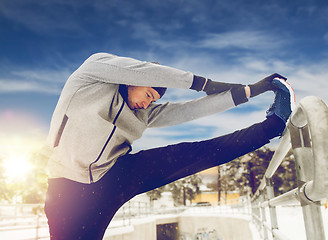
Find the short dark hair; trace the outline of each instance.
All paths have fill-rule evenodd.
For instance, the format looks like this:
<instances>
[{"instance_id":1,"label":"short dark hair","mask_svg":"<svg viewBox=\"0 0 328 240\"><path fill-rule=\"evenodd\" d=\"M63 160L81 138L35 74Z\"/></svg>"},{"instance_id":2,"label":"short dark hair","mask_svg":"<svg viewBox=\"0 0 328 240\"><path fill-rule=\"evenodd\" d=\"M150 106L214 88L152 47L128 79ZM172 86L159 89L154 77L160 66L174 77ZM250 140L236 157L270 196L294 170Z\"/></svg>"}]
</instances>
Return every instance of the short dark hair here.
<instances>
[{"instance_id":1,"label":"short dark hair","mask_svg":"<svg viewBox=\"0 0 328 240\"><path fill-rule=\"evenodd\" d=\"M121 84L119 86L119 92L125 101L127 101L128 93L127 89L127 85ZM167 89L168 88L160 87L152 87L153 89L157 91L161 98L163 96Z\"/></svg>"},{"instance_id":2,"label":"short dark hair","mask_svg":"<svg viewBox=\"0 0 328 240\"><path fill-rule=\"evenodd\" d=\"M167 89L168 88L160 87L152 87L153 89L157 91L161 98L163 95L164 95Z\"/></svg>"},{"instance_id":3,"label":"short dark hair","mask_svg":"<svg viewBox=\"0 0 328 240\"><path fill-rule=\"evenodd\" d=\"M165 93L167 89L168 88L162 87L153 87L151 88L155 89L159 94L161 98ZM158 62L150 62L154 64L160 65L160 63Z\"/></svg>"}]
</instances>

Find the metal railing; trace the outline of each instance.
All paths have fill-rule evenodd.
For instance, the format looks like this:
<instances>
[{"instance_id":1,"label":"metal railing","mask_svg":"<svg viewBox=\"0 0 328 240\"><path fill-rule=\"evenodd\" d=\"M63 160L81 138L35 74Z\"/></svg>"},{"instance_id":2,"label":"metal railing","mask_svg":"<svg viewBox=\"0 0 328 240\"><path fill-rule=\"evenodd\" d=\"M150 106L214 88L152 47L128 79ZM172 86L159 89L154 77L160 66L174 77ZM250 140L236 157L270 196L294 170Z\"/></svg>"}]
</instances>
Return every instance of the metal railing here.
<instances>
[{"instance_id":1,"label":"metal railing","mask_svg":"<svg viewBox=\"0 0 328 240\"><path fill-rule=\"evenodd\" d=\"M50 239L47 221L43 208L43 204L0 204L0 240L5 239L33 240ZM131 219L152 214L152 210L149 203L132 201L129 201L119 209L114 218L110 227L112 228L128 226L131 224Z\"/></svg>"},{"instance_id":2,"label":"metal railing","mask_svg":"<svg viewBox=\"0 0 328 240\"><path fill-rule=\"evenodd\" d=\"M271 233L273 239L287 240L288 238L278 228L278 223L276 210L276 206L295 205L300 205L302 208L305 231L307 240L321 240L326 239L325 236L320 206L320 202L324 200L328 197L328 107L323 101L316 97L310 96L302 99L290 118L286 129L267 169L259 187L254 195L252 199L252 211L253 219L258 225L262 234L264 239L269 239L269 233ZM274 196L272 177L288 152L292 148L295 159L296 172L298 187L290 191L278 196ZM270 224L266 217L266 212L269 212L270 218Z\"/></svg>"},{"instance_id":3,"label":"metal railing","mask_svg":"<svg viewBox=\"0 0 328 240\"><path fill-rule=\"evenodd\" d=\"M240 198L239 201L234 200L230 202L225 200L222 204L216 203L211 205L205 204L204 205L200 204L187 206L158 208L153 208L148 202L129 201L121 207L109 225L109 229L120 228L132 225L139 219L144 217L164 215L166 214L173 215L178 215L183 213L190 214L209 214L222 215L226 214L239 216L241 215L250 216L251 212L250 201L248 198ZM43 211L43 205L37 204L0 204L0 240L5 239L30 240L49 239L49 232L46 218Z\"/></svg>"},{"instance_id":4,"label":"metal railing","mask_svg":"<svg viewBox=\"0 0 328 240\"><path fill-rule=\"evenodd\" d=\"M47 220L43 212L43 205L39 204L0 204L0 239L13 239L12 236L16 234L19 239L24 240L45 239L49 239Z\"/></svg>"}]
</instances>

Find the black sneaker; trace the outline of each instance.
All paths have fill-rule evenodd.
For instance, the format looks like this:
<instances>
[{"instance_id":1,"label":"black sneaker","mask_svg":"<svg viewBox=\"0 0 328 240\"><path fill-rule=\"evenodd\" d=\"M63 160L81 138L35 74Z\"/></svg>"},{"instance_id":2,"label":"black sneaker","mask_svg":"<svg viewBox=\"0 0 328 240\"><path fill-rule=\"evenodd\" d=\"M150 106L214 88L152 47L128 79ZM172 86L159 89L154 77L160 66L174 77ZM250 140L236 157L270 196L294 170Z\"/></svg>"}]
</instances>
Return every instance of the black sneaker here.
<instances>
[{"instance_id":1,"label":"black sneaker","mask_svg":"<svg viewBox=\"0 0 328 240\"><path fill-rule=\"evenodd\" d=\"M294 107L295 103L295 96L294 91L290 84L283 79L277 78L275 78L271 83L279 89L275 91L275 97L274 102L267 111L267 117L272 115L275 114L285 122L288 120Z\"/></svg>"}]
</instances>

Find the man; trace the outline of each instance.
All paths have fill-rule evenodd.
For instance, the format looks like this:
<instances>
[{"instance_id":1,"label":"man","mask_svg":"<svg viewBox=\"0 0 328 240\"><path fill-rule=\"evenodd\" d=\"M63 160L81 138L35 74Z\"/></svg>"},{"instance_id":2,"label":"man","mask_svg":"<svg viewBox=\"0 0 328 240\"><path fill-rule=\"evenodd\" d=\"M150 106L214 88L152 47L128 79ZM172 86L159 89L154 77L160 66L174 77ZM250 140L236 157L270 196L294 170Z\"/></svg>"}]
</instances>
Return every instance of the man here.
<instances>
[{"instance_id":1,"label":"man","mask_svg":"<svg viewBox=\"0 0 328 240\"><path fill-rule=\"evenodd\" d=\"M274 74L250 86L217 82L176 69L151 63L104 53L99 53L91 56L69 77L62 92L52 118L47 144L52 150L48 166L50 171L49 184L45 208L49 223L51 239L101 239L109 223L116 212L124 203L136 195L151 190L192 174L227 162L263 146L271 139L282 134L291 112L291 103L293 99L293 91L282 76ZM264 121L227 135L199 142L183 143L138 152L134 154L130 154L133 141L141 137L146 128L170 126L227 110L247 101L249 97L254 97L271 89L276 94L274 103L268 111L267 117ZM166 88L182 88L205 92L207 96L187 102L158 104L154 103L165 93Z\"/></svg>"}]
</instances>

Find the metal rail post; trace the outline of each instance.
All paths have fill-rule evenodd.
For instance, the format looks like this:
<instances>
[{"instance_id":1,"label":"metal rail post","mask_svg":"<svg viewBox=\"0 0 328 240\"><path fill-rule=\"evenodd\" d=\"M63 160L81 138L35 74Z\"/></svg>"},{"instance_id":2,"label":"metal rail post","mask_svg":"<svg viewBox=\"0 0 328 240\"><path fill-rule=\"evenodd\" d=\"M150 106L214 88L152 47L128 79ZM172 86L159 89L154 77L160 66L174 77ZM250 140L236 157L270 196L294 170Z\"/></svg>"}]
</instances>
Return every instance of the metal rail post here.
<instances>
[{"instance_id":1,"label":"metal rail post","mask_svg":"<svg viewBox=\"0 0 328 240\"><path fill-rule=\"evenodd\" d=\"M40 221L40 217L39 213L37 213L36 220L36 239L38 240L39 239L39 235Z\"/></svg>"},{"instance_id":2,"label":"metal rail post","mask_svg":"<svg viewBox=\"0 0 328 240\"><path fill-rule=\"evenodd\" d=\"M265 210L265 208L261 206L260 209L261 213L261 217L262 223L267 223L266 215ZM268 235L267 230L263 225L262 228L263 232L264 240L268 240ZM264 195L262 192L259 198L259 200L261 203L264 202Z\"/></svg>"},{"instance_id":3,"label":"metal rail post","mask_svg":"<svg viewBox=\"0 0 328 240\"><path fill-rule=\"evenodd\" d=\"M252 216L253 218L252 219L259 232L261 232L261 227L262 227L260 223L260 219L259 204L258 199L255 199L255 200L251 202L251 206Z\"/></svg>"},{"instance_id":4,"label":"metal rail post","mask_svg":"<svg viewBox=\"0 0 328 240\"><path fill-rule=\"evenodd\" d=\"M294 154L295 157L296 171L298 182L298 186L301 192L302 190L302 186L307 182L313 179L314 177L313 155L311 145L309 130L307 125L299 128L290 123L289 127L291 135L291 141ZM313 202L309 199L305 199L300 196L300 201L302 208L303 216L306 232L307 239L312 240L321 239L325 239L325 235L320 206L320 202Z\"/></svg>"},{"instance_id":5,"label":"metal rail post","mask_svg":"<svg viewBox=\"0 0 328 240\"><path fill-rule=\"evenodd\" d=\"M269 205L270 216L271 222L271 229L273 234L274 230L278 230L278 223L277 218L276 207L274 206ZM274 190L272 185L272 181L271 178L266 178L266 187L267 195L268 199L273 199L274 197ZM274 239L274 234L273 237Z\"/></svg>"}]
</instances>

